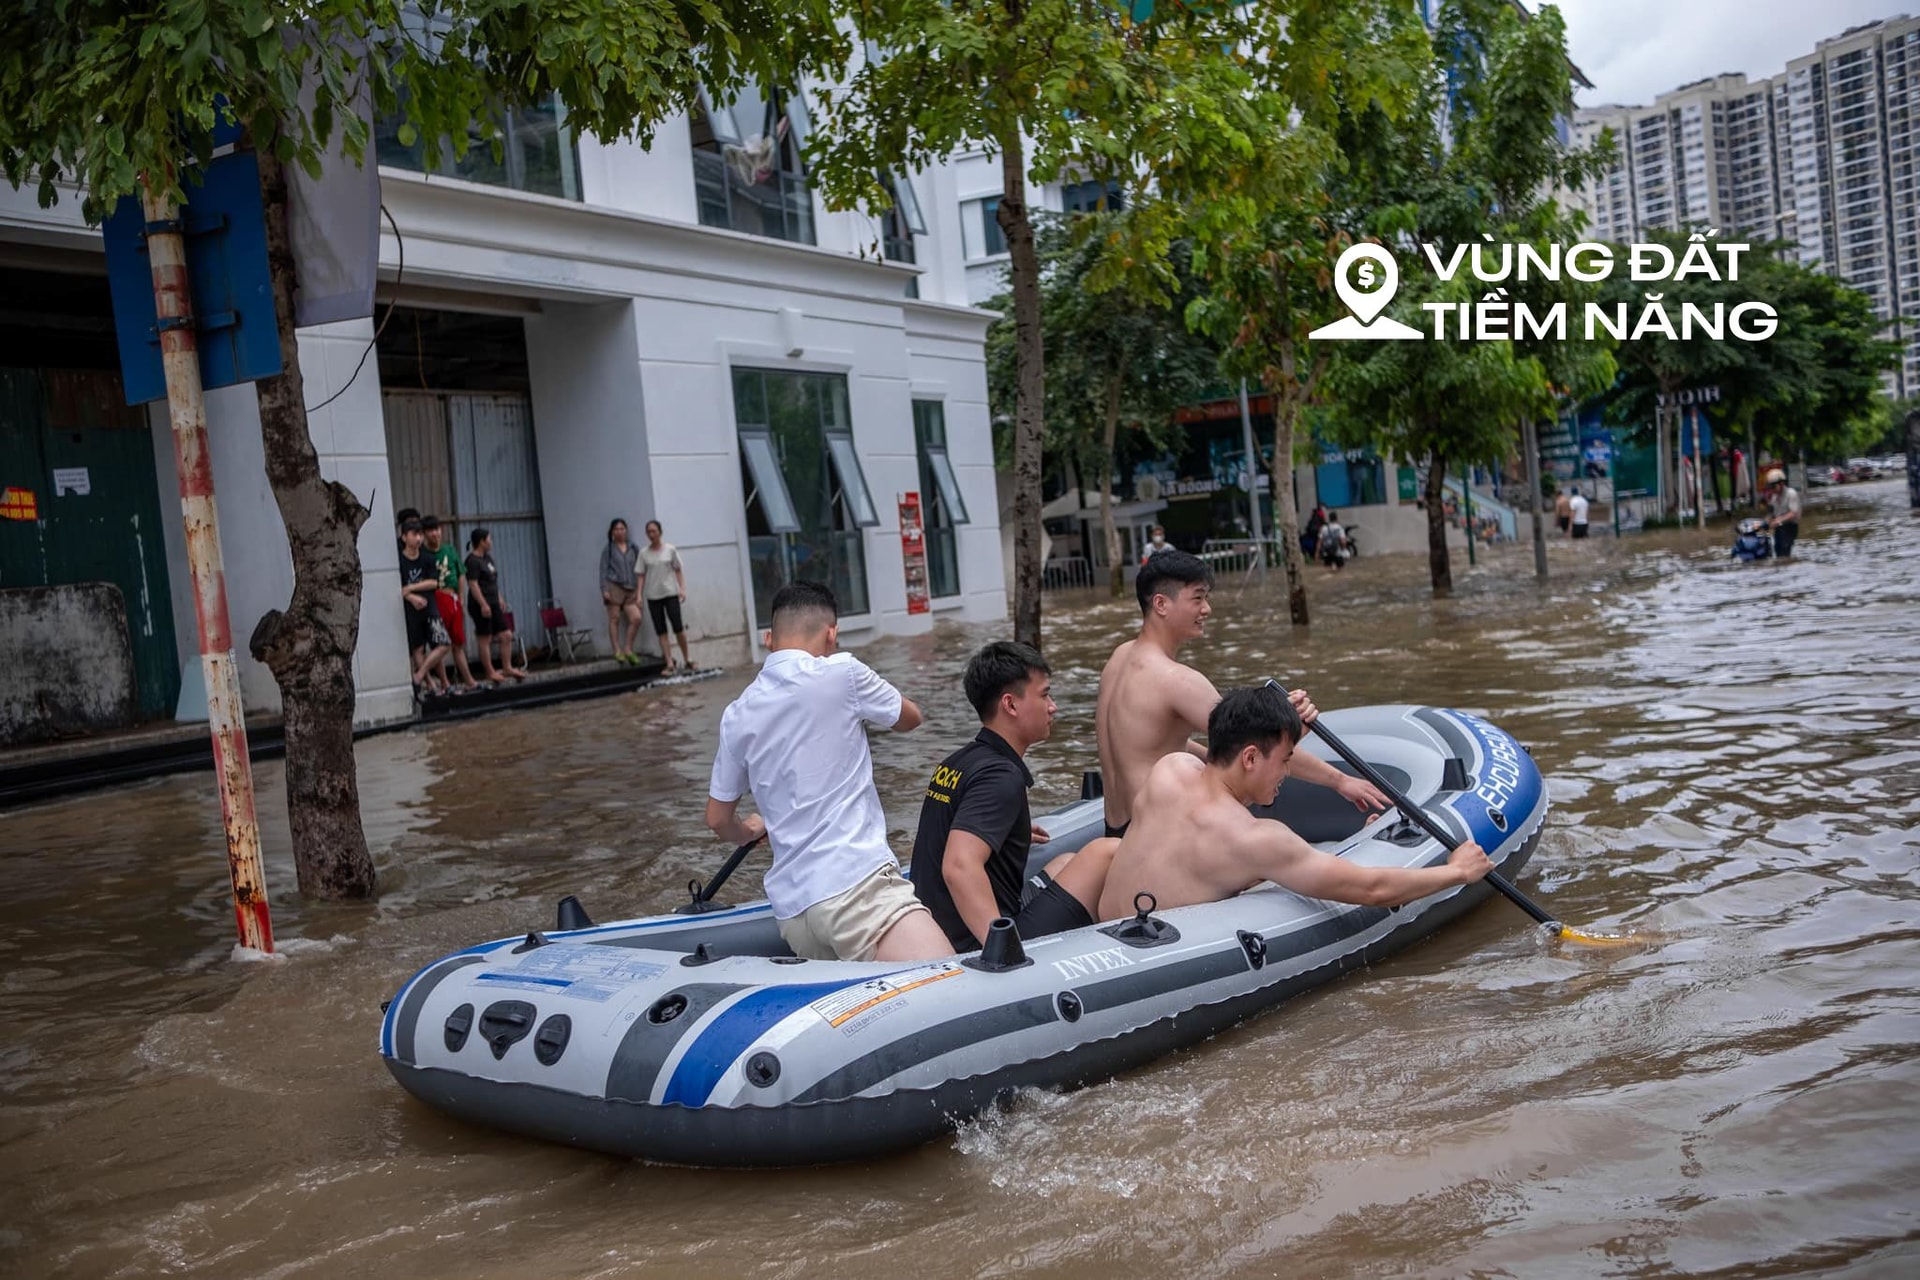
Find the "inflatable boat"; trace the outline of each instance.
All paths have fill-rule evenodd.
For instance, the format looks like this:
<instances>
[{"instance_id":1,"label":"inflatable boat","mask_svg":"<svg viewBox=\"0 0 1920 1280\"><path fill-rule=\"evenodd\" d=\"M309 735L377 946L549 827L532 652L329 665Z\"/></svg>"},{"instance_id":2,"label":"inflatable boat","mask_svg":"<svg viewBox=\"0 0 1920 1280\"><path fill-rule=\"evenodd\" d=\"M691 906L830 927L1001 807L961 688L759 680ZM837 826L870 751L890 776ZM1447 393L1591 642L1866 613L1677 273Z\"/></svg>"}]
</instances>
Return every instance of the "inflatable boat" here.
<instances>
[{"instance_id":1,"label":"inflatable boat","mask_svg":"<svg viewBox=\"0 0 1920 1280\"><path fill-rule=\"evenodd\" d=\"M571 898L562 901L558 928L484 943L437 960L406 981L386 1007L379 1052L398 1083L426 1104L466 1121L624 1156L699 1167L805 1165L867 1158L929 1140L1026 1087L1070 1088L1100 1081L1202 1039L1300 992L1424 938L1493 894L1483 882L1391 909L1325 903L1265 883L1226 901L1159 911L1144 893L1133 917L1032 940L1014 938L1003 921L980 953L909 965L798 960L784 947L766 902L594 926ZM1326 712L1326 723L1445 830L1478 841L1510 878L1528 859L1547 815L1546 787L1526 750L1500 728L1460 711L1401 706ZM1270 810L1316 846L1365 865L1422 866L1444 861L1448 849L1399 812L1365 826L1355 808L1329 790L1288 781ZM1055 837L1036 851L1036 864L1101 834L1101 805L1092 797L1039 821ZM1312 736L1299 749L1327 753Z\"/></svg>"}]
</instances>

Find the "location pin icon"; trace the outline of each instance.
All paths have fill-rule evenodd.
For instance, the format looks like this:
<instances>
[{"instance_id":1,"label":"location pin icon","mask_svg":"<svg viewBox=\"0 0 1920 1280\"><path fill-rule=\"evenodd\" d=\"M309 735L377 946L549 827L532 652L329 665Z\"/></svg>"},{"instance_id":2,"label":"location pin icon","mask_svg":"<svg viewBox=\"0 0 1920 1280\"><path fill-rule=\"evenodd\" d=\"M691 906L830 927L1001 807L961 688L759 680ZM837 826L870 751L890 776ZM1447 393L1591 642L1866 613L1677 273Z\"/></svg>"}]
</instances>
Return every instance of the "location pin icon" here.
<instances>
[{"instance_id":1,"label":"location pin icon","mask_svg":"<svg viewBox=\"0 0 1920 1280\"><path fill-rule=\"evenodd\" d=\"M1396 260L1383 246L1369 242L1352 244L1341 256L1337 264L1335 286L1337 295L1364 326L1371 325L1389 304L1397 290L1398 275Z\"/></svg>"}]
</instances>

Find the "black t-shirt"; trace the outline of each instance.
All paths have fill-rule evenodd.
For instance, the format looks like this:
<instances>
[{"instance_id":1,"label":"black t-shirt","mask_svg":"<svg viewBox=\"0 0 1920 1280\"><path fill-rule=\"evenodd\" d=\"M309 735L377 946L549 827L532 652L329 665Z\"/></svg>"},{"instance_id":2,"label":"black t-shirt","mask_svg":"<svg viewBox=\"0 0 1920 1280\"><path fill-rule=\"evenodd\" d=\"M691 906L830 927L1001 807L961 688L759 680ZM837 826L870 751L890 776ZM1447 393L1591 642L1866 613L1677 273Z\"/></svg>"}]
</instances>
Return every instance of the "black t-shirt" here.
<instances>
[{"instance_id":1,"label":"black t-shirt","mask_svg":"<svg viewBox=\"0 0 1920 1280\"><path fill-rule=\"evenodd\" d=\"M492 556L471 551L465 561L467 575L478 587L482 596L491 607L497 607L499 596L496 567Z\"/></svg>"},{"instance_id":2,"label":"black t-shirt","mask_svg":"<svg viewBox=\"0 0 1920 1280\"><path fill-rule=\"evenodd\" d=\"M1033 778L1017 752L993 731L983 728L975 739L951 755L935 770L926 792L912 856L912 875L915 891L958 950L978 949L982 940L973 937L955 905L943 875L947 837L955 829L980 837L991 849L985 869L1001 916L1015 916L1021 904L1026 866L1031 848L1031 819L1027 790Z\"/></svg>"},{"instance_id":3,"label":"black t-shirt","mask_svg":"<svg viewBox=\"0 0 1920 1280\"><path fill-rule=\"evenodd\" d=\"M399 558L399 565L404 588L425 580L437 581L437 566L431 554L423 550L419 555L409 556L402 552Z\"/></svg>"}]
</instances>

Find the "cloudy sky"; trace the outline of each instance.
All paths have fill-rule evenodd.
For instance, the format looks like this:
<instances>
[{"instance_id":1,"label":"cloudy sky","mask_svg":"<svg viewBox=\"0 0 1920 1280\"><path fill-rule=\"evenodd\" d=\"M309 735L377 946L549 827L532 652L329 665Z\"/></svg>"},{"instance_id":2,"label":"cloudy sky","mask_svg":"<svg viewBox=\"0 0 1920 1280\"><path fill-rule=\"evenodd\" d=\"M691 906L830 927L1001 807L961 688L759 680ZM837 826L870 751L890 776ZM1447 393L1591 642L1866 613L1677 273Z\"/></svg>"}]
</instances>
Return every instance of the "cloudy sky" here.
<instances>
[{"instance_id":1,"label":"cloudy sky","mask_svg":"<svg viewBox=\"0 0 1920 1280\"><path fill-rule=\"evenodd\" d=\"M1754 79L1782 72L1787 60L1811 52L1819 40L1861 23L1905 13L1920 13L1920 0L1557 0L1568 25L1569 53L1596 87L1579 95L1582 106L1608 102L1643 105L1665 90L1723 71L1739 71Z\"/></svg>"}]
</instances>

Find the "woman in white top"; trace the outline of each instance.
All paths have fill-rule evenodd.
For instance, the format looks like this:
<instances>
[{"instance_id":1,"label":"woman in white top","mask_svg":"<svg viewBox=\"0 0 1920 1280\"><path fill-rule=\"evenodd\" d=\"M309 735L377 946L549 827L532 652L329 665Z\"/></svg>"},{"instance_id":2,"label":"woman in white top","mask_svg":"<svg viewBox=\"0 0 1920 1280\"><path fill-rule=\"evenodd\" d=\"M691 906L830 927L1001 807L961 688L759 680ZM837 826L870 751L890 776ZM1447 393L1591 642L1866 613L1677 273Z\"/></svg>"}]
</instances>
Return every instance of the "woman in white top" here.
<instances>
[{"instance_id":1,"label":"woman in white top","mask_svg":"<svg viewBox=\"0 0 1920 1280\"><path fill-rule=\"evenodd\" d=\"M686 598L684 571L676 547L663 541L663 526L657 520L646 523L647 544L639 551L639 568L643 578L643 592L653 623L668 675L682 668L688 671L697 669L691 659L680 607ZM668 638L669 626L678 639L682 661L675 665L669 650Z\"/></svg>"}]
</instances>

